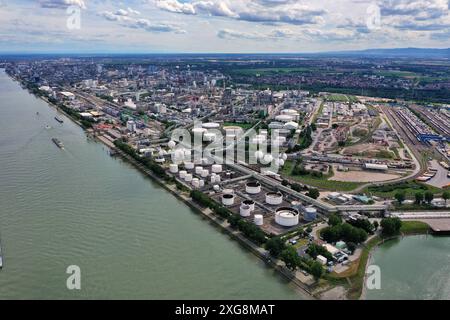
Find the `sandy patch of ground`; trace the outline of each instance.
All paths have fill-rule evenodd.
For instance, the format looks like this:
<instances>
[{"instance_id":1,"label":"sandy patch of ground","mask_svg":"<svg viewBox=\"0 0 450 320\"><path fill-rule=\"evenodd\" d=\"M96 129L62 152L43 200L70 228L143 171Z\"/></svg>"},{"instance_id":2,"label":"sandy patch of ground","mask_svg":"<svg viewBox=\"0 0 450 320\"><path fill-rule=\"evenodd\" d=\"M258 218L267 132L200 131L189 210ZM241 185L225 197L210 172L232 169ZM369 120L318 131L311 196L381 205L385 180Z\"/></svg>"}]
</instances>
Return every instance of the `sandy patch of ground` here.
<instances>
[{"instance_id":1,"label":"sandy patch of ground","mask_svg":"<svg viewBox=\"0 0 450 320\"><path fill-rule=\"evenodd\" d=\"M337 286L321 294L320 299L323 300L346 300L346 290L345 288L341 286Z\"/></svg>"},{"instance_id":2,"label":"sandy patch of ground","mask_svg":"<svg viewBox=\"0 0 450 320\"><path fill-rule=\"evenodd\" d=\"M334 170L334 176L329 180L348 182L376 182L392 180L399 178L400 176L395 174L383 173L379 172L357 171L351 171L345 172Z\"/></svg>"}]
</instances>

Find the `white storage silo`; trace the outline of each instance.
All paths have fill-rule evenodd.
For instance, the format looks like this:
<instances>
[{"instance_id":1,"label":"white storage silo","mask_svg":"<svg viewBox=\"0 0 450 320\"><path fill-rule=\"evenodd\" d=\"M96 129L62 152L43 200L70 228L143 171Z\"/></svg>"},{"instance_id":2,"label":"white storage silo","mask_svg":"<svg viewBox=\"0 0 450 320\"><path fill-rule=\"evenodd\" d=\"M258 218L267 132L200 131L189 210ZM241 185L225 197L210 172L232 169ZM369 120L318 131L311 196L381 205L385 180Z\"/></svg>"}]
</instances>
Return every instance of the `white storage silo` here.
<instances>
[{"instance_id":1,"label":"white storage silo","mask_svg":"<svg viewBox=\"0 0 450 320\"><path fill-rule=\"evenodd\" d=\"M240 215L243 217L249 217L251 214L250 206L243 204L241 204L240 209Z\"/></svg>"},{"instance_id":2,"label":"white storage silo","mask_svg":"<svg viewBox=\"0 0 450 320\"><path fill-rule=\"evenodd\" d=\"M209 170L205 169L203 169L201 173L201 177L204 178L208 177L209 174Z\"/></svg>"},{"instance_id":3,"label":"white storage silo","mask_svg":"<svg viewBox=\"0 0 450 320\"><path fill-rule=\"evenodd\" d=\"M304 210L304 217L303 217L305 221L309 222L313 221L317 219L317 209L312 207L306 207Z\"/></svg>"},{"instance_id":4,"label":"white storage silo","mask_svg":"<svg viewBox=\"0 0 450 320\"><path fill-rule=\"evenodd\" d=\"M264 222L264 220L263 215L257 214L259 215L255 215L254 218L254 224L258 226L262 226Z\"/></svg>"},{"instance_id":5,"label":"white storage silo","mask_svg":"<svg viewBox=\"0 0 450 320\"><path fill-rule=\"evenodd\" d=\"M195 169L194 168L194 163L192 162L185 162L184 164L186 169L189 170Z\"/></svg>"},{"instance_id":6,"label":"white storage silo","mask_svg":"<svg viewBox=\"0 0 450 320\"><path fill-rule=\"evenodd\" d=\"M221 173L223 169L222 165L218 164L214 164L211 169L213 173Z\"/></svg>"},{"instance_id":7,"label":"white storage silo","mask_svg":"<svg viewBox=\"0 0 450 320\"><path fill-rule=\"evenodd\" d=\"M257 181L251 181L246 184L246 192L250 194L257 194L261 192L261 184Z\"/></svg>"},{"instance_id":8,"label":"white storage silo","mask_svg":"<svg viewBox=\"0 0 450 320\"><path fill-rule=\"evenodd\" d=\"M186 174L184 179L185 179L186 182L191 182L193 178L193 175L191 174Z\"/></svg>"},{"instance_id":9,"label":"white storage silo","mask_svg":"<svg viewBox=\"0 0 450 320\"><path fill-rule=\"evenodd\" d=\"M279 192L270 192L266 194L266 203L270 205L279 205L282 203L283 199L283 195Z\"/></svg>"},{"instance_id":10,"label":"white storage silo","mask_svg":"<svg viewBox=\"0 0 450 320\"><path fill-rule=\"evenodd\" d=\"M195 168L195 172L197 175L201 175L202 171L203 173L203 167L199 166L198 166L196 167Z\"/></svg>"},{"instance_id":11,"label":"white storage silo","mask_svg":"<svg viewBox=\"0 0 450 320\"><path fill-rule=\"evenodd\" d=\"M222 204L226 206L232 206L234 204L235 196L232 194L223 194L222 197Z\"/></svg>"},{"instance_id":12,"label":"white storage silo","mask_svg":"<svg viewBox=\"0 0 450 320\"><path fill-rule=\"evenodd\" d=\"M223 194L234 194L234 190L232 189L224 189L223 192Z\"/></svg>"},{"instance_id":13,"label":"white storage silo","mask_svg":"<svg viewBox=\"0 0 450 320\"><path fill-rule=\"evenodd\" d=\"M245 200L241 203L250 207L250 211L254 211L255 209L255 202L252 200Z\"/></svg>"},{"instance_id":14,"label":"white storage silo","mask_svg":"<svg viewBox=\"0 0 450 320\"><path fill-rule=\"evenodd\" d=\"M176 174L178 171L178 165L176 164L170 164L169 169L170 172L174 174Z\"/></svg>"},{"instance_id":15,"label":"white storage silo","mask_svg":"<svg viewBox=\"0 0 450 320\"><path fill-rule=\"evenodd\" d=\"M179 173L179 177L182 179L185 179L186 174L187 176L187 171L183 170L182 169Z\"/></svg>"},{"instance_id":16,"label":"white storage silo","mask_svg":"<svg viewBox=\"0 0 450 320\"><path fill-rule=\"evenodd\" d=\"M295 226L299 224L299 213L296 209L284 207L285 208L280 208L276 210L275 217L275 222L280 225L286 227L290 227Z\"/></svg>"},{"instance_id":17,"label":"white storage silo","mask_svg":"<svg viewBox=\"0 0 450 320\"><path fill-rule=\"evenodd\" d=\"M202 188L205 186L205 180L201 179L199 181L199 187Z\"/></svg>"},{"instance_id":18,"label":"white storage silo","mask_svg":"<svg viewBox=\"0 0 450 320\"><path fill-rule=\"evenodd\" d=\"M199 183L199 179L197 178L193 178L191 183L194 188L199 188L200 184Z\"/></svg>"}]
</instances>

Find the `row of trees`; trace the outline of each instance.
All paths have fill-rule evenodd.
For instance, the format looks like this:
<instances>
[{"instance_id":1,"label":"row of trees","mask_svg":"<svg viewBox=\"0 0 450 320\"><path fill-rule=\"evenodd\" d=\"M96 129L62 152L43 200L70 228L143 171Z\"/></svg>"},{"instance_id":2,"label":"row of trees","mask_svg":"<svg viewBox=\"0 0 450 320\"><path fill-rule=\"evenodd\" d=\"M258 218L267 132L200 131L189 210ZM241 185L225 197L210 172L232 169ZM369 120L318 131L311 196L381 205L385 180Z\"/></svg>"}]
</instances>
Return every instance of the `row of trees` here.
<instances>
[{"instance_id":1,"label":"row of trees","mask_svg":"<svg viewBox=\"0 0 450 320\"><path fill-rule=\"evenodd\" d=\"M420 191L415 193L415 203L419 205L424 203L431 204L434 198L434 196L433 192L429 191L423 192ZM406 199L406 193L403 191L399 191L395 193L395 198L401 206ZM444 191L442 195L442 198L446 201L450 200L450 191Z\"/></svg>"}]
</instances>

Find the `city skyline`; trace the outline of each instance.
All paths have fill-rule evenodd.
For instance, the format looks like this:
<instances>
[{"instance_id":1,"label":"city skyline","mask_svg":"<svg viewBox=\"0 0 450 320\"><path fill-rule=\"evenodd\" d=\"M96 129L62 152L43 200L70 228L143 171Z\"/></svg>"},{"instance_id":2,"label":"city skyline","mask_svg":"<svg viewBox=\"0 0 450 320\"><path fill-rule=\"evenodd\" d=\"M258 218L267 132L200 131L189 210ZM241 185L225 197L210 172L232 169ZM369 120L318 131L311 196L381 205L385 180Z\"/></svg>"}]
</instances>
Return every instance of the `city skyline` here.
<instances>
[{"instance_id":1,"label":"city skyline","mask_svg":"<svg viewBox=\"0 0 450 320\"><path fill-rule=\"evenodd\" d=\"M448 0L408 1L388 1L343 0L336 3L328 1L264 0L207 1L151 0L146 1L134 0L115 3L111 1L69 0L11 1L1 0L0 5L0 41L3 53L70 53L179 53L183 52L210 53L300 53L378 48L419 47L440 48L449 47L450 21Z\"/></svg>"}]
</instances>

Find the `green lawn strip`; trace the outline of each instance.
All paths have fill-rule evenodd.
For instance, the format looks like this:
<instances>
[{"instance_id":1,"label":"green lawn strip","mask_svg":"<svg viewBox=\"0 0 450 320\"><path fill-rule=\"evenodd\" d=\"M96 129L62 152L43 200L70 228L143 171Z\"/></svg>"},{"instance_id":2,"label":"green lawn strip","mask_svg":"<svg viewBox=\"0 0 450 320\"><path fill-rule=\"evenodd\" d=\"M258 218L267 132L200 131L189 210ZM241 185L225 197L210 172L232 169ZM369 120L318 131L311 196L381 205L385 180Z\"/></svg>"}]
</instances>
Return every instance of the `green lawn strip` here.
<instances>
[{"instance_id":1,"label":"green lawn strip","mask_svg":"<svg viewBox=\"0 0 450 320\"><path fill-rule=\"evenodd\" d=\"M428 232L430 228L426 223L418 221L402 221L402 225L400 231L401 233L405 235L410 234L423 234Z\"/></svg>"}]
</instances>

